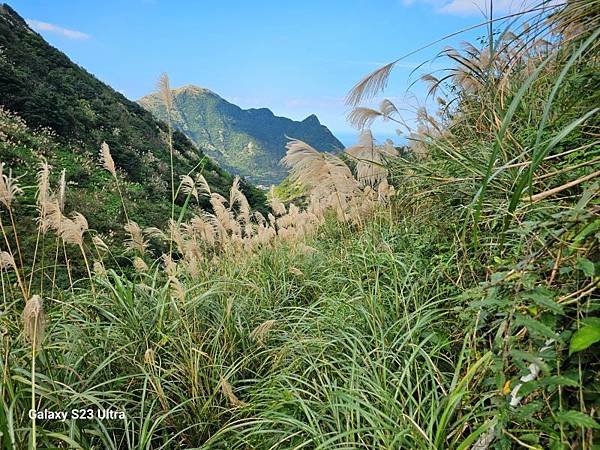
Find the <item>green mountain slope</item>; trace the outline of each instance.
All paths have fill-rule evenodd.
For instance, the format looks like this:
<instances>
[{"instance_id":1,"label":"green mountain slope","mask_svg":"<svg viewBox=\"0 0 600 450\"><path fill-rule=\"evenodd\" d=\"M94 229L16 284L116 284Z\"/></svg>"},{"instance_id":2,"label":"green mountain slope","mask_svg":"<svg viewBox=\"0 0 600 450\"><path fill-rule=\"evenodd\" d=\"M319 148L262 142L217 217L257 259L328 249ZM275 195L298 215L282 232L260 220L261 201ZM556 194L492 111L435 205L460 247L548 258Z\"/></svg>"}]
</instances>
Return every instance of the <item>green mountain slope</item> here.
<instances>
[{"instance_id":1,"label":"green mountain slope","mask_svg":"<svg viewBox=\"0 0 600 450\"><path fill-rule=\"evenodd\" d=\"M64 54L50 45L38 34L31 30L23 19L7 4L0 4L0 108L18 114L31 130L43 128L52 129L52 146L29 146L16 142L10 132L14 118L3 116L5 134L0 134L0 159L18 174L35 175L40 156L44 156L58 170L67 168L67 179L73 190L73 196L83 199L72 206L81 209L91 208L90 225L101 230L107 226L101 219L94 220L93 205L97 203L107 201L105 190L99 183L108 176L100 173L97 156L101 143L105 140L110 146L113 158L123 177L129 194L133 194L132 209L141 204L153 206L152 211L142 206L136 219L147 224L158 225L154 212L163 209L170 204L170 154L167 142L167 125L158 121L138 104L129 100L74 63ZM176 179L195 168L194 173L202 171L213 191L226 193L233 177L221 169L200 151L181 133L175 132L173 138L175 151L174 166ZM251 203L259 204L264 201L264 195L245 183L244 188ZM18 133L26 134L23 123Z\"/></svg>"},{"instance_id":2,"label":"green mountain slope","mask_svg":"<svg viewBox=\"0 0 600 450\"><path fill-rule=\"evenodd\" d=\"M245 110L225 100L210 90L194 86L187 86L173 90L174 108L172 120L175 128L183 132L205 152L216 159L223 167L232 172L244 176L257 183L266 184L277 183L285 178L287 171L278 163L285 153L286 136L304 141L321 151L332 151L343 148L342 144L313 114L300 122L283 117L276 116L267 108ZM166 111L157 93L139 99L138 103L162 120L166 120Z\"/></svg>"}]
</instances>

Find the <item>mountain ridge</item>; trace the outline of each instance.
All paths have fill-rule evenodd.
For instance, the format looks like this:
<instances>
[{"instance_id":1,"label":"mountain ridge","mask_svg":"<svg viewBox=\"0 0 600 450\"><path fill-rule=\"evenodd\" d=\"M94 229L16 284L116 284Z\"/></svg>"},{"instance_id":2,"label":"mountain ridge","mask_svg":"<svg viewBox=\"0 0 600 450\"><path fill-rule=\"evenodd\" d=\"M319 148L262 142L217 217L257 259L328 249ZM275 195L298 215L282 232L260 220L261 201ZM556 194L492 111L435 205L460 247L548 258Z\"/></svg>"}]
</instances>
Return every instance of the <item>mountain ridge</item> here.
<instances>
[{"instance_id":1,"label":"mountain ridge","mask_svg":"<svg viewBox=\"0 0 600 450\"><path fill-rule=\"evenodd\" d=\"M209 89L190 84L171 89L174 107L170 117L174 128L182 132L197 145L200 149L220 163L222 167L235 174L246 177L255 183L266 184L278 183L286 177L288 171L278 163L285 153L285 146L288 138L301 139L321 151L335 151L343 149L343 145L326 126L321 123L315 114L311 114L301 121L296 121L286 117L276 115L267 107L245 109L228 101ZM152 93L141 98L136 102L165 122L168 118L159 94Z\"/></svg>"}]
</instances>

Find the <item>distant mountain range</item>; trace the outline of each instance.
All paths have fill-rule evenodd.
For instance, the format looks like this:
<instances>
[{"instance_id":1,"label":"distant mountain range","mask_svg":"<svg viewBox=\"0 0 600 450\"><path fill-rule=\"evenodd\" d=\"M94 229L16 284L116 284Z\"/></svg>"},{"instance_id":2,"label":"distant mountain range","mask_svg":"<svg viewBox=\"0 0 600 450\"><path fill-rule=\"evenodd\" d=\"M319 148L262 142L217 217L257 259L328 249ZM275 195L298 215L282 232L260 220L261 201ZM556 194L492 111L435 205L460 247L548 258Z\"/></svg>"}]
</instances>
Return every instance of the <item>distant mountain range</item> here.
<instances>
[{"instance_id":1,"label":"distant mountain range","mask_svg":"<svg viewBox=\"0 0 600 450\"><path fill-rule=\"evenodd\" d=\"M287 170L278 163L284 155L287 138L301 139L321 151L335 151L344 148L343 144L321 123L315 115L311 115L302 121L294 121L288 118L276 116L267 108L251 109L245 110L225 100L210 90L195 86L185 86L172 91L174 110L172 114L173 126L193 141L202 151L216 159L223 168L233 173L246 177L252 182L266 185L280 182L287 174ZM165 106L158 94L152 94L139 99L138 103L164 122L167 118Z\"/></svg>"}]
</instances>

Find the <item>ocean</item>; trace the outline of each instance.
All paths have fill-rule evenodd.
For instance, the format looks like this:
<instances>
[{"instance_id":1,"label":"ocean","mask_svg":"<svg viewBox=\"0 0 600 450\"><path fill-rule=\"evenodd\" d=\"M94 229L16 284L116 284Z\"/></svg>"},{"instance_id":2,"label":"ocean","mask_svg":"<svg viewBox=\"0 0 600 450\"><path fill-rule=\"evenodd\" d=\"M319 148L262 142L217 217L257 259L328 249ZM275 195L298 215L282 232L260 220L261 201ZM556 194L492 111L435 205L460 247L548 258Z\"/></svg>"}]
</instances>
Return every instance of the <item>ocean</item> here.
<instances>
[{"instance_id":1,"label":"ocean","mask_svg":"<svg viewBox=\"0 0 600 450\"><path fill-rule=\"evenodd\" d=\"M387 139L391 139L394 143L395 146L399 146L406 145L407 141L406 137L402 136L398 136L396 133L382 132L372 131L373 136L378 144L382 144L386 142ZM340 140L344 145L346 147L352 146L358 142L358 137L360 133L357 131L341 131L339 132L332 132L336 138Z\"/></svg>"}]
</instances>

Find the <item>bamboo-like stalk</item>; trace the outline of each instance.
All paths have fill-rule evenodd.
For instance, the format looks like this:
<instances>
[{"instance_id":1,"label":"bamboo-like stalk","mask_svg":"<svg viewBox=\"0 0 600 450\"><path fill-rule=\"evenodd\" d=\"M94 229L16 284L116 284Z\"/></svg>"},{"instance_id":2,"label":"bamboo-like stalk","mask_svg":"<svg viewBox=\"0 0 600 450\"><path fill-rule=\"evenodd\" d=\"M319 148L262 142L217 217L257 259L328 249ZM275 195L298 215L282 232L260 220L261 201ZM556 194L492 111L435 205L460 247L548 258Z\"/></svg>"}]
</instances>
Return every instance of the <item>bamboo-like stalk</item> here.
<instances>
[{"instance_id":1,"label":"bamboo-like stalk","mask_svg":"<svg viewBox=\"0 0 600 450\"><path fill-rule=\"evenodd\" d=\"M533 203L540 201L553 195L561 192L565 190L578 185L586 181L588 181L600 176L600 170L566 183L562 185L546 191L531 196L530 201Z\"/></svg>"},{"instance_id":2,"label":"bamboo-like stalk","mask_svg":"<svg viewBox=\"0 0 600 450\"><path fill-rule=\"evenodd\" d=\"M37 327L37 320L34 323L34 329L32 345L32 350L31 357L32 355L31 370L31 410L34 411L36 410L35 396L36 364L36 349L37 341L36 343ZM32 431L31 448L35 450L37 447L36 417L34 413L32 419Z\"/></svg>"},{"instance_id":3,"label":"bamboo-like stalk","mask_svg":"<svg viewBox=\"0 0 600 450\"><path fill-rule=\"evenodd\" d=\"M96 297L96 293L94 285L94 279L91 272L90 267L87 256L82 243L80 243L79 246L82 255L84 259L84 261L87 271L91 290L94 298Z\"/></svg>"},{"instance_id":4,"label":"bamboo-like stalk","mask_svg":"<svg viewBox=\"0 0 600 450\"><path fill-rule=\"evenodd\" d=\"M166 113L166 120L168 128L167 142L169 150L170 164L171 190L171 221L174 221L175 217L175 199L176 201L174 167L173 152L174 154L173 142L172 123L171 112L173 105L173 100L170 88L168 75L164 72L159 79L159 90L162 97ZM171 234L170 253L172 252L172 241L173 237Z\"/></svg>"},{"instance_id":5,"label":"bamboo-like stalk","mask_svg":"<svg viewBox=\"0 0 600 450\"><path fill-rule=\"evenodd\" d=\"M17 279L18 286L21 290L23 298L25 302L28 297L27 291L20 274L19 268L15 264L14 269ZM11 247L3 225L2 219L0 217L0 230L2 233L9 252L12 256L13 255Z\"/></svg>"}]
</instances>

